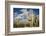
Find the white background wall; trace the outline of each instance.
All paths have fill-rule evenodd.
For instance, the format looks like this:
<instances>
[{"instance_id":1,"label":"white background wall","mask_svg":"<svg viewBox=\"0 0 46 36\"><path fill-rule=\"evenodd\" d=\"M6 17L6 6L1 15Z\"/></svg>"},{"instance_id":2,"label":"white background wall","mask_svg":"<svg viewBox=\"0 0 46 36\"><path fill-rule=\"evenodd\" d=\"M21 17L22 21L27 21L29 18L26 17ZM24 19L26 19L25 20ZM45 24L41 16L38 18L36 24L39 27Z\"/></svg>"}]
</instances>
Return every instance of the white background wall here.
<instances>
[{"instance_id":1,"label":"white background wall","mask_svg":"<svg viewBox=\"0 0 46 36\"><path fill-rule=\"evenodd\" d=\"M5 0L0 0L0 36L5 36ZM46 36L46 33L41 33L41 34L16 35L16 36ZM46 0L20 0L20 1L26 1L27 2L28 1L28 2L40 2L40 3L45 2L46 3ZM45 12L45 16L46 16L46 12ZM46 27L46 23L45 23L45 27ZM45 32L46 32L46 29L45 29ZM46 21L46 19L45 20ZM18 0L17 1L18 1ZM45 5L46 6L46 5ZM46 9L46 8L45 9ZM46 11L46 10L45 10ZM46 17L45 18L46 18Z\"/></svg>"}]
</instances>

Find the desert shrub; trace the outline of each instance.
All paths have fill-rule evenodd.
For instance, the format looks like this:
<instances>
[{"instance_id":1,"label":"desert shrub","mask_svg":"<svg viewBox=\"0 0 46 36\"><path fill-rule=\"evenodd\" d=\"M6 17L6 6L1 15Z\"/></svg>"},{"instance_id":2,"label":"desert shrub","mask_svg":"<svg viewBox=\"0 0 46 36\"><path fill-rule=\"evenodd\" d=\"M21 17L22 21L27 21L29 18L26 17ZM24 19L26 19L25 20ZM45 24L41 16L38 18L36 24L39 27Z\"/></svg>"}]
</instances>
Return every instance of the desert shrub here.
<instances>
[{"instance_id":1,"label":"desert shrub","mask_svg":"<svg viewBox=\"0 0 46 36\"><path fill-rule=\"evenodd\" d=\"M39 19L36 17L33 23L34 28L35 27L38 27L39 25Z\"/></svg>"},{"instance_id":2,"label":"desert shrub","mask_svg":"<svg viewBox=\"0 0 46 36\"><path fill-rule=\"evenodd\" d=\"M17 28L24 27L24 24L17 24L19 25L15 24L14 23L14 27Z\"/></svg>"},{"instance_id":3,"label":"desert shrub","mask_svg":"<svg viewBox=\"0 0 46 36\"><path fill-rule=\"evenodd\" d=\"M30 27L30 24L26 24L26 27Z\"/></svg>"}]
</instances>

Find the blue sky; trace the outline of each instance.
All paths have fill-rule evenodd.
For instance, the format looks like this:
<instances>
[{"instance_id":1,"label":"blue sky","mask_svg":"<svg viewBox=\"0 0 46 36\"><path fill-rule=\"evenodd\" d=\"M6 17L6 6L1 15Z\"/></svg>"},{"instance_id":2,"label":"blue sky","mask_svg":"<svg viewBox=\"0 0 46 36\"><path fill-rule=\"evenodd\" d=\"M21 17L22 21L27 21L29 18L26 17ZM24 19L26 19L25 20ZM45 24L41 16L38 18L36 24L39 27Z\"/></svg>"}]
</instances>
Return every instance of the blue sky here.
<instances>
[{"instance_id":1,"label":"blue sky","mask_svg":"<svg viewBox=\"0 0 46 36\"><path fill-rule=\"evenodd\" d=\"M13 8L13 12L19 14L23 13L23 12L19 10L26 9L27 11L31 10L35 11L32 13L36 13L34 14L39 15L39 9L35 9L27 8Z\"/></svg>"},{"instance_id":2,"label":"blue sky","mask_svg":"<svg viewBox=\"0 0 46 36\"><path fill-rule=\"evenodd\" d=\"M15 18L18 18L23 20L27 19L27 15L29 14L35 13L33 14L38 15L39 15L39 9L35 9L27 8L13 8L13 13ZM25 13L26 15L24 15Z\"/></svg>"},{"instance_id":3,"label":"blue sky","mask_svg":"<svg viewBox=\"0 0 46 36\"><path fill-rule=\"evenodd\" d=\"M39 15L39 9L35 9L29 8L13 8L14 17L17 16L23 16L19 14L24 14L22 13L26 12L25 15L27 12L31 14L32 12L36 15Z\"/></svg>"}]
</instances>

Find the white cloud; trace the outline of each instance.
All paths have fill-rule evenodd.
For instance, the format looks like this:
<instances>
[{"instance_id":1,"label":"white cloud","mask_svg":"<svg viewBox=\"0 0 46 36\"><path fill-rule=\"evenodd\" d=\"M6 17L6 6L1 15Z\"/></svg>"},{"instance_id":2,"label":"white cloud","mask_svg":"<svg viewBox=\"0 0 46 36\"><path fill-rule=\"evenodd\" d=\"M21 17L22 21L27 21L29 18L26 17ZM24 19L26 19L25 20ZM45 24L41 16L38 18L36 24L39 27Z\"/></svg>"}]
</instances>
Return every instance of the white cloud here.
<instances>
[{"instance_id":1,"label":"white cloud","mask_svg":"<svg viewBox=\"0 0 46 36\"><path fill-rule=\"evenodd\" d=\"M26 15L30 14L31 16L33 12L34 12L31 8L28 12L27 9L21 9L23 10L19 10L21 11Z\"/></svg>"},{"instance_id":2,"label":"white cloud","mask_svg":"<svg viewBox=\"0 0 46 36\"><path fill-rule=\"evenodd\" d=\"M28 12L27 9L23 9L19 11L24 12L19 15L26 15L31 14L31 16L34 11L33 11L31 8ZM15 16L18 15L19 16L16 12L15 15Z\"/></svg>"},{"instance_id":3,"label":"white cloud","mask_svg":"<svg viewBox=\"0 0 46 36\"><path fill-rule=\"evenodd\" d=\"M23 10L19 10L22 11L24 14L24 12L28 12L27 9L21 9Z\"/></svg>"},{"instance_id":4,"label":"white cloud","mask_svg":"<svg viewBox=\"0 0 46 36\"><path fill-rule=\"evenodd\" d=\"M31 8L29 11L30 15L31 14L34 12Z\"/></svg>"}]
</instances>

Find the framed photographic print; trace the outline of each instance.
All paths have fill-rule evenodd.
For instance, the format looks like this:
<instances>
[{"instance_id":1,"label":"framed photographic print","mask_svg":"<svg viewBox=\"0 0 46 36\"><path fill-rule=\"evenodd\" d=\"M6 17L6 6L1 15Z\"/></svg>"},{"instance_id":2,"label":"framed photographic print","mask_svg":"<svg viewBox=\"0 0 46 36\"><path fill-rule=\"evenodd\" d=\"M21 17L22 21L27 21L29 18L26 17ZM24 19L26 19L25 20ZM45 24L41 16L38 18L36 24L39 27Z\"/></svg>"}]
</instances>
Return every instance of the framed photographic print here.
<instances>
[{"instance_id":1,"label":"framed photographic print","mask_svg":"<svg viewBox=\"0 0 46 36\"><path fill-rule=\"evenodd\" d=\"M6 8L5 6L6 10L5 8L6 13L5 11L5 16L6 22L5 20L6 24L6 31L5 29L6 35L12 35L25 34L31 34L40 33L44 33L45 31L45 4L43 3L39 3L27 2L23 2L11 1L6 1Z\"/></svg>"}]
</instances>

